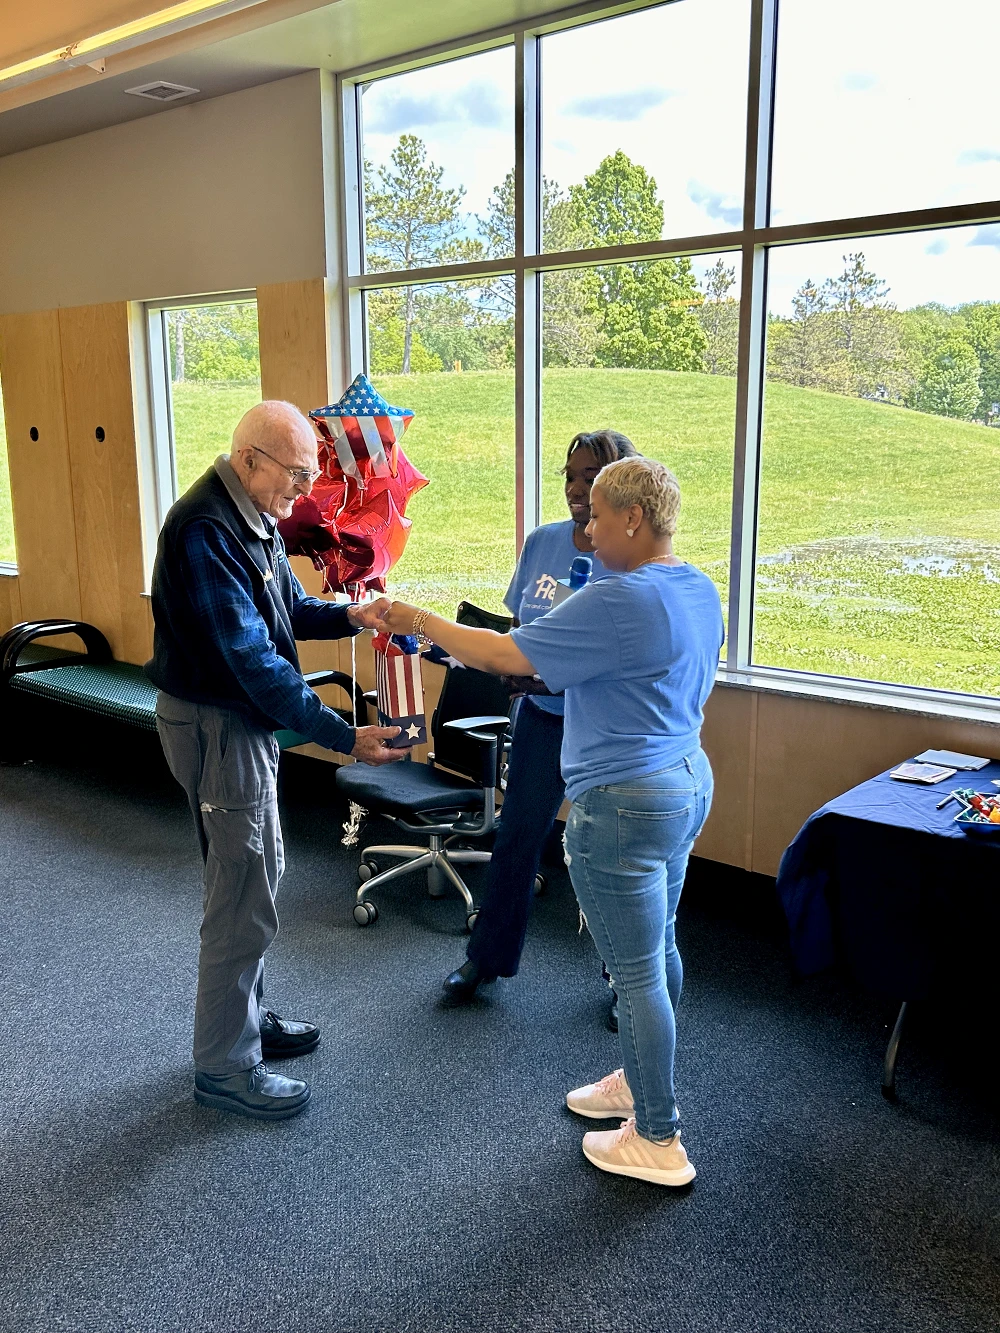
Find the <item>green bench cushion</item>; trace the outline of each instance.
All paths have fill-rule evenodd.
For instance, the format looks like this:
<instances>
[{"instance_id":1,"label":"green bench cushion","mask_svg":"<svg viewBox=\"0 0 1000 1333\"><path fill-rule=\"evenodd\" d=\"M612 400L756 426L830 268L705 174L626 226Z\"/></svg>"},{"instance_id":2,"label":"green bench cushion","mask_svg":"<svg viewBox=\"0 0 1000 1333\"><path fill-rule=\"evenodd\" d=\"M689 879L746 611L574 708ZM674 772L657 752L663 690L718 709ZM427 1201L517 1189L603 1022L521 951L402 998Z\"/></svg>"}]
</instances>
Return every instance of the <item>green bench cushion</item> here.
<instances>
[{"instance_id":1,"label":"green bench cushion","mask_svg":"<svg viewBox=\"0 0 1000 1333\"><path fill-rule=\"evenodd\" d=\"M10 681L11 688L32 695L63 703L152 731L156 730L155 709L157 688L147 679L141 666L122 662L97 664L82 663L16 675ZM50 650L37 650L33 653L23 652L20 660L43 660Z\"/></svg>"},{"instance_id":2,"label":"green bench cushion","mask_svg":"<svg viewBox=\"0 0 1000 1333\"><path fill-rule=\"evenodd\" d=\"M141 666L115 661L95 664L82 663L12 676L9 687L25 693L59 702L152 731L156 731L155 708L158 690L146 677ZM19 661L32 664L64 655L62 651L38 644L29 644L19 654ZM282 750L309 743L310 738L295 731L282 729L274 733ZM346 722L351 723L351 710L336 709Z\"/></svg>"}]
</instances>

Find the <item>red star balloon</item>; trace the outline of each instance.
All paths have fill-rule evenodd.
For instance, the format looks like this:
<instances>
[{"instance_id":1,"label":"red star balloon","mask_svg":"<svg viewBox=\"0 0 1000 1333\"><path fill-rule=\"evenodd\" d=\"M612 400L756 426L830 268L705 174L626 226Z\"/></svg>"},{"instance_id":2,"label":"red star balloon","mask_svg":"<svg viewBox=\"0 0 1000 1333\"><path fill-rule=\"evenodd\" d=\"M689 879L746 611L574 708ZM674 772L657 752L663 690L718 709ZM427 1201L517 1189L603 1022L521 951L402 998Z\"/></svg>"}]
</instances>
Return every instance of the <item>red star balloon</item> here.
<instances>
[{"instance_id":1,"label":"red star balloon","mask_svg":"<svg viewBox=\"0 0 1000 1333\"><path fill-rule=\"evenodd\" d=\"M386 575L402 554L412 522L404 516L409 498L429 482L407 459L398 442L413 418L412 411L388 405L364 375L359 375L338 402L309 413L320 433L319 461L322 471L309 496L300 497L289 518L278 525L289 553L309 556L324 575L324 592L349 590L353 596L365 588L384 592Z\"/></svg>"}]
</instances>

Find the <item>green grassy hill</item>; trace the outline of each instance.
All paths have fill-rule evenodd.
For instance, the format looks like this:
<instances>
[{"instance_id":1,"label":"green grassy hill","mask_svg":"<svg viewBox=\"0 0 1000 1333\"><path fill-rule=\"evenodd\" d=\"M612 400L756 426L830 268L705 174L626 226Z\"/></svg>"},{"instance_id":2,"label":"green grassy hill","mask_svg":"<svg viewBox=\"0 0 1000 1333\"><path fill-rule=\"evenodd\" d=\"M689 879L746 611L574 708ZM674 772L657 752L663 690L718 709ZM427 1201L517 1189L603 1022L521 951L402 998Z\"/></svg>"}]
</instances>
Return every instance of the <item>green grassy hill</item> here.
<instances>
[{"instance_id":1,"label":"green grassy hill","mask_svg":"<svg viewBox=\"0 0 1000 1333\"><path fill-rule=\"evenodd\" d=\"M760 663L994 694L1000 686L1000 431L907 410L778 384L768 386L762 467L755 657ZM381 377L375 383L390 401L416 411L404 441L409 457L433 482L411 501L412 535L390 586L397 595L450 612L463 595L498 609L514 562L514 383L511 371ZM710 572L726 596L735 401L734 380L690 373L572 369L545 371L543 389L543 521L565 517L559 472L568 442L577 431L609 426L627 433L642 452L669 463L681 481L683 496L678 551ZM179 480L183 489L225 447L237 419L260 395L253 388L188 384L174 387ZM0 475L0 559L10 544L9 505Z\"/></svg>"}]
</instances>

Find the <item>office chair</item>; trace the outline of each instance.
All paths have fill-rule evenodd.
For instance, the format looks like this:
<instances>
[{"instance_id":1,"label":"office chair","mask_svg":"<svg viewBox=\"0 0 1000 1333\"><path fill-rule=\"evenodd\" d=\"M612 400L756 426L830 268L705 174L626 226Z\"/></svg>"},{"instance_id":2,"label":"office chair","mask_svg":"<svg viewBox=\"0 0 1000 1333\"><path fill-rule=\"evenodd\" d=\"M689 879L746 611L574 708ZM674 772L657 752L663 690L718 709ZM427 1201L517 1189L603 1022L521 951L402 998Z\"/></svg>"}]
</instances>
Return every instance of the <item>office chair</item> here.
<instances>
[{"instance_id":1,"label":"office chair","mask_svg":"<svg viewBox=\"0 0 1000 1333\"><path fill-rule=\"evenodd\" d=\"M489 862L491 852L463 845L488 836L497 826L495 795L499 782L504 740L508 731L510 700L506 688L497 677L469 668L448 668L429 731L435 747L426 764L409 761L379 768L357 763L337 769L336 783L343 794L372 813L381 815L405 831L428 837L428 845L375 845L364 848L359 869L360 884L353 913L358 926L371 925L379 913L369 894L381 885L412 872L426 870L430 896L443 897L448 881L464 900L469 931L474 926L477 912L471 893L455 867L460 864ZM507 632L512 621L463 602L456 616L458 623ZM401 863L380 872L374 857L398 857ZM375 692L367 693L365 699L374 702Z\"/></svg>"}]
</instances>

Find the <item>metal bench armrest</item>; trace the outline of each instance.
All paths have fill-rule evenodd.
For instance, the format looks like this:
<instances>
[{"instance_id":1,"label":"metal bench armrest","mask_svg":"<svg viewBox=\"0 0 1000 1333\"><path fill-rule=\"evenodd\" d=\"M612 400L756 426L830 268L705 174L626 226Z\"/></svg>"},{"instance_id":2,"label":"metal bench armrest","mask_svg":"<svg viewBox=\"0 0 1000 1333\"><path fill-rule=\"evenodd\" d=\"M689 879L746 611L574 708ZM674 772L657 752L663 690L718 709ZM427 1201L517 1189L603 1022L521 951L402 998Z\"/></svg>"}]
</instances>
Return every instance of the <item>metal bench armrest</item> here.
<instances>
[{"instance_id":1,"label":"metal bench armrest","mask_svg":"<svg viewBox=\"0 0 1000 1333\"><path fill-rule=\"evenodd\" d=\"M0 638L0 685L6 685L12 676L27 671L43 669L40 663L19 663L20 654L32 641L60 634L74 634L83 642L86 653L61 651L43 663L46 669L83 661L95 664L113 661L112 650L105 636L95 627L85 622L55 619L37 621L23 622L13 627Z\"/></svg>"}]
</instances>

